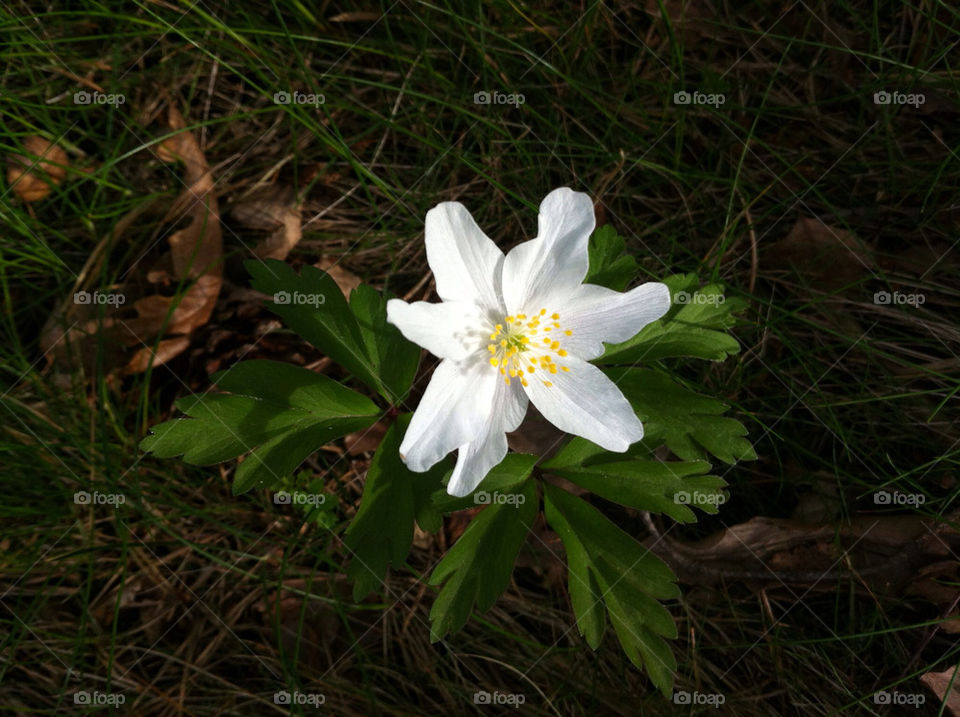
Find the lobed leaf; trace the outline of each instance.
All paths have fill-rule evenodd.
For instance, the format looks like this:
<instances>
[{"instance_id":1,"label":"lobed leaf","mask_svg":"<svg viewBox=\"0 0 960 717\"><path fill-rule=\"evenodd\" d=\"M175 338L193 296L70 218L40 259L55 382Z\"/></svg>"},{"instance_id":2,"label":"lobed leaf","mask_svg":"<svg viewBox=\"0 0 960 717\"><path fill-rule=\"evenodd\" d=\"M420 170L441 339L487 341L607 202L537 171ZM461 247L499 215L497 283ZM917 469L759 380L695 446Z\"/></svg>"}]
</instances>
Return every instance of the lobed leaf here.
<instances>
[{"instance_id":1,"label":"lobed leaf","mask_svg":"<svg viewBox=\"0 0 960 717\"><path fill-rule=\"evenodd\" d=\"M157 424L140 444L142 449L162 458L182 455L185 462L196 465L207 465L225 461L250 453L237 470L232 490L236 495L255 487L272 487L294 471L299 464L320 447L348 433L367 427L376 420L378 408L372 401L325 376L286 363L253 359L216 374L213 378L220 388L229 392L183 397L175 405L188 416Z\"/></svg>"}]
</instances>

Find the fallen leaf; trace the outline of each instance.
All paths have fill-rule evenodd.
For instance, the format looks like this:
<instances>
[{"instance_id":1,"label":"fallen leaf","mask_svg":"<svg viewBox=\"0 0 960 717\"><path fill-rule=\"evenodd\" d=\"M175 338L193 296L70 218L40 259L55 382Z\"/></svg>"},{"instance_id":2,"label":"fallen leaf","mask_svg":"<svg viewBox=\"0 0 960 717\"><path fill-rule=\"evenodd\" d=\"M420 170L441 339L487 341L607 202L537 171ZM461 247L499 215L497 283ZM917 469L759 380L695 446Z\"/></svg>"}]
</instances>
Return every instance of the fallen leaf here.
<instances>
[{"instance_id":1,"label":"fallen leaf","mask_svg":"<svg viewBox=\"0 0 960 717\"><path fill-rule=\"evenodd\" d=\"M172 104L169 110L169 126L178 133L168 138L161 144L158 154L165 161L179 160L185 164L186 189L179 195L164 218L165 222L180 222L185 216L189 223L169 236L170 260L175 278L181 280L196 279L181 297L156 294L139 299L133 305L138 317L121 324L128 334L127 340L131 345L148 344L156 337L175 335L180 337L165 342L163 351L154 352L141 346L124 370L126 374L142 372L151 364L147 359L154 357L154 366L169 360L187 348L190 343L182 338L208 321L216 305L222 283L222 241L217 199L213 191L214 183L208 163L193 133L185 130L186 124L180 112Z\"/></svg>"},{"instance_id":2,"label":"fallen leaf","mask_svg":"<svg viewBox=\"0 0 960 717\"><path fill-rule=\"evenodd\" d=\"M67 155L63 149L40 136L32 135L24 139L23 146L25 154L16 154L9 156L7 164L7 180L14 193L25 202L35 202L44 198L51 192L51 185L58 186L65 176L68 163Z\"/></svg>"},{"instance_id":3,"label":"fallen leaf","mask_svg":"<svg viewBox=\"0 0 960 717\"><path fill-rule=\"evenodd\" d=\"M946 669L942 672L928 672L920 677L921 682L934 692L940 702L945 704L947 710L955 717L960 717L960 676L958 672L960 665Z\"/></svg>"},{"instance_id":4,"label":"fallen leaf","mask_svg":"<svg viewBox=\"0 0 960 717\"><path fill-rule=\"evenodd\" d=\"M329 274L334 280L348 300L351 292L361 284L361 278L355 274L345 269L337 262L329 258L325 258L313 265Z\"/></svg>"},{"instance_id":5,"label":"fallen leaf","mask_svg":"<svg viewBox=\"0 0 960 717\"><path fill-rule=\"evenodd\" d=\"M830 226L814 218L799 218L786 237L775 243L761 246L761 266L780 272L794 271L798 275L802 284L816 290L831 293L873 275L875 263L872 251L868 246L848 231Z\"/></svg>"},{"instance_id":6,"label":"fallen leaf","mask_svg":"<svg viewBox=\"0 0 960 717\"><path fill-rule=\"evenodd\" d=\"M284 260L302 238L302 218L301 207L297 202L292 189L269 187L235 204L230 211L231 217L244 227L271 231L270 236L258 243L252 251L257 258Z\"/></svg>"},{"instance_id":7,"label":"fallen leaf","mask_svg":"<svg viewBox=\"0 0 960 717\"><path fill-rule=\"evenodd\" d=\"M169 109L169 127L178 132L162 142L158 155L167 160L179 160L185 164L185 188L172 203L159 199L148 200L123 217L111 233L98 243L80 273L73 291L53 314L42 332L41 342L51 362L77 357L90 368L100 355L111 372L138 373L171 360L190 346L189 335L208 321L217 303L222 283L222 242L217 200L210 168L193 134L185 130L186 122L172 105ZM159 232L163 227L180 226L167 238L170 250L157 261L155 267L142 273L140 282L132 277L125 285L109 288L114 301L99 319L103 307L91 298L99 291L97 281L110 249L132 232L134 225L156 225ZM153 283L165 286L183 284L189 286L181 296L169 296L157 293L143 296L142 285Z\"/></svg>"},{"instance_id":8,"label":"fallen leaf","mask_svg":"<svg viewBox=\"0 0 960 717\"><path fill-rule=\"evenodd\" d=\"M652 535L644 541L651 551L663 558L683 581L693 584L711 585L725 580L806 583L827 589L841 574L850 575L845 566L849 560L855 573L863 579L878 593L901 592L914 581L925 565L944 560L951 550L960 550L960 535L945 522L940 523L921 516L863 516L846 523L806 523L794 520L760 517L732 526L702 541L687 543L662 534Z\"/></svg>"}]
</instances>

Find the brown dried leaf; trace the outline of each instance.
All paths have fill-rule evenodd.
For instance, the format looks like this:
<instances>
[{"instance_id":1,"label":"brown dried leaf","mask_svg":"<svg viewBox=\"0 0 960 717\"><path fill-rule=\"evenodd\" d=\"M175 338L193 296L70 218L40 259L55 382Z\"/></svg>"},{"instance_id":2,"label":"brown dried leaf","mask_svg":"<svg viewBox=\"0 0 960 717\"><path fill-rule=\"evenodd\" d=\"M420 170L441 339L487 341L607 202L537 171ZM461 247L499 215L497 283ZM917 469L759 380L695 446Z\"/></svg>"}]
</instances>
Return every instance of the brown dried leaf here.
<instances>
[{"instance_id":1,"label":"brown dried leaf","mask_svg":"<svg viewBox=\"0 0 960 717\"><path fill-rule=\"evenodd\" d=\"M921 682L934 692L942 704L946 698L946 708L953 717L960 717L960 676L957 675L960 665L946 669L942 672L928 672L920 677Z\"/></svg>"},{"instance_id":2,"label":"brown dried leaf","mask_svg":"<svg viewBox=\"0 0 960 717\"><path fill-rule=\"evenodd\" d=\"M44 198L51 192L51 185L59 185L65 176L68 163L67 155L63 149L40 136L33 135L26 138L23 143L25 153L11 155L7 162L7 181L12 187L13 192L25 202L35 202Z\"/></svg>"},{"instance_id":3,"label":"brown dried leaf","mask_svg":"<svg viewBox=\"0 0 960 717\"><path fill-rule=\"evenodd\" d=\"M329 258L324 258L313 266L323 270L331 276L340 288L344 295L348 300L351 292L360 285L361 281L360 277L350 271L345 269L337 262Z\"/></svg>"},{"instance_id":4,"label":"brown dried leaf","mask_svg":"<svg viewBox=\"0 0 960 717\"><path fill-rule=\"evenodd\" d=\"M799 274L803 283L816 290L831 293L852 284L873 273L875 262L872 250L851 233L828 225L815 218L799 218L785 238L762 249L761 265L779 271L792 270Z\"/></svg>"},{"instance_id":5,"label":"brown dried leaf","mask_svg":"<svg viewBox=\"0 0 960 717\"><path fill-rule=\"evenodd\" d=\"M181 339L207 322L215 308L222 282L222 241L217 199L212 190L214 185L208 163L193 133L184 130L164 140L158 153L165 161L178 160L184 162L187 187L177 198L164 219L175 223L186 217L190 222L169 237L171 263L176 279L197 279L180 299L156 294L139 299L133 304L138 316L123 324L128 333L126 343L149 343L148 339L162 335L181 335L181 338L165 341L163 351L152 352L141 349L127 365L124 372L133 373L144 370L149 364L146 358L155 357L154 366L167 361L186 349L190 342ZM171 106L169 110L169 126L175 130L183 130L186 124L178 110Z\"/></svg>"},{"instance_id":6,"label":"brown dried leaf","mask_svg":"<svg viewBox=\"0 0 960 717\"><path fill-rule=\"evenodd\" d=\"M161 366L184 351L189 347L190 339L184 336L172 339L161 340L157 346L155 351L151 348L141 348L131 359L124 370L129 374L146 372L150 366Z\"/></svg>"},{"instance_id":7,"label":"brown dried leaf","mask_svg":"<svg viewBox=\"0 0 960 717\"><path fill-rule=\"evenodd\" d=\"M781 580L829 585L831 575L838 570L843 571L848 560L855 566L854 570L878 592L900 591L912 583L923 566L945 558L953 546L960 548L960 536L946 525L920 516L862 516L841 524L814 524L793 520L759 517L730 527L702 541L686 543L662 536L648 538L645 543L671 566L685 582L709 585L725 579L760 580L777 583Z\"/></svg>"},{"instance_id":8,"label":"brown dried leaf","mask_svg":"<svg viewBox=\"0 0 960 717\"><path fill-rule=\"evenodd\" d=\"M302 227L301 212L299 207L284 207L280 223L268 238L258 243L253 252L258 259L271 259L284 260L290 252L300 241L302 237Z\"/></svg>"}]
</instances>

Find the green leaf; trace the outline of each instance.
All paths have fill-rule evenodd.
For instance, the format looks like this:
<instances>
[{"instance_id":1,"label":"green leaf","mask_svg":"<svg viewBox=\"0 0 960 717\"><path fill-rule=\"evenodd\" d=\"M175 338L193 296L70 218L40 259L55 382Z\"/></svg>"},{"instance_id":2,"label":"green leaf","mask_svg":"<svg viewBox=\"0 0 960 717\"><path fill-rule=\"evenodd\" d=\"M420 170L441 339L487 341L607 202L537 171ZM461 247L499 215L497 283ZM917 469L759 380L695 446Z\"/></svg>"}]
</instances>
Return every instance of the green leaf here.
<instances>
[{"instance_id":1,"label":"green leaf","mask_svg":"<svg viewBox=\"0 0 960 717\"><path fill-rule=\"evenodd\" d=\"M250 260L244 263L253 278L251 283L254 289L276 298L270 307L295 332L393 404L401 400L412 382L420 350L405 340L394 327L386 324L385 303L371 287L365 287L349 305L336 283L327 273L311 266L305 266L299 275L285 263L275 260ZM316 298L315 303L298 303L298 297Z\"/></svg>"},{"instance_id":2,"label":"green leaf","mask_svg":"<svg viewBox=\"0 0 960 717\"><path fill-rule=\"evenodd\" d=\"M482 500L496 493L503 495L516 493L522 488L538 458L532 455L515 453L507 455L501 463L493 467L474 492L464 497L455 497L450 495L443 489L434 492L431 497L432 507L440 513L450 513L484 504Z\"/></svg>"},{"instance_id":3,"label":"green leaf","mask_svg":"<svg viewBox=\"0 0 960 717\"><path fill-rule=\"evenodd\" d=\"M428 503L430 495L438 488L447 469L444 460L425 473L414 473L407 468L400 458L399 447L412 414L403 414L388 430L372 460L366 476L361 506L343 537L352 557L346 573L354 584L353 591L354 599L359 600L371 592L381 588L388 566L400 567L404 562L409 552L413 537L414 521L423 503Z\"/></svg>"},{"instance_id":4,"label":"green leaf","mask_svg":"<svg viewBox=\"0 0 960 717\"><path fill-rule=\"evenodd\" d=\"M232 491L237 495L256 486L271 487L293 472L302 461L320 447L348 433L367 427L377 419L378 407L369 399L320 374L288 364L264 360L255 360L240 363L212 377L220 388L228 392L185 397L177 401L176 406L188 416L155 425L140 447L162 459L182 455L185 462L196 465L208 465L233 459L250 452L237 471Z\"/></svg>"},{"instance_id":5,"label":"green leaf","mask_svg":"<svg viewBox=\"0 0 960 717\"><path fill-rule=\"evenodd\" d=\"M662 561L615 525L592 505L547 482L544 486L545 511L548 523L559 535L566 549L569 569L569 588L579 630L594 650L602 638L603 616L597 614L598 606L604 604L625 653L634 665L645 668L653 683L668 697L671 693L676 661L664 638L676 638L676 629L672 617L656 600L679 597L674 575Z\"/></svg>"},{"instance_id":6,"label":"green leaf","mask_svg":"<svg viewBox=\"0 0 960 717\"><path fill-rule=\"evenodd\" d=\"M421 354L420 347L406 339L394 325L387 323L386 303L392 295L382 295L368 285L362 284L351 293L349 305L357 320L367 353L371 357L375 371L389 394L386 398L393 404L399 403L407 394L415 378Z\"/></svg>"},{"instance_id":7,"label":"green leaf","mask_svg":"<svg viewBox=\"0 0 960 717\"><path fill-rule=\"evenodd\" d=\"M432 641L437 641L449 632L459 630L466 622L475 606L481 613L490 608L508 585L516 557L537 514L537 493L534 483L527 480L511 502L492 505L481 511L473 519L467 529L435 569L430 579L432 585L444 583L430 611Z\"/></svg>"},{"instance_id":8,"label":"green leaf","mask_svg":"<svg viewBox=\"0 0 960 717\"><path fill-rule=\"evenodd\" d=\"M618 291L623 291L637 273L637 264L633 256L627 253L624 239L618 235L612 225L606 225L595 230L588 243L589 265L588 271L583 283L599 285Z\"/></svg>"},{"instance_id":9,"label":"green leaf","mask_svg":"<svg viewBox=\"0 0 960 717\"><path fill-rule=\"evenodd\" d=\"M721 360L740 351L739 341L727 332L736 322L735 314L745 309L748 302L738 297L726 298L722 286L716 283L696 290L697 277L692 274L672 276L662 280L671 289L671 308L664 317L646 326L634 337L622 343L608 346L606 352L595 362L601 364L647 362L674 357L692 357L710 360Z\"/></svg>"},{"instance_id":10,"label":"green leaf","mask_svg":"<svg viewBox=\"0 0 960 717\"><path fill-rule=\"evenodd\" d=\"M708 513L716 513L726 496L718 489L727 484L721 478L705 474L710 470L710 464L705 462L668 462L633 459L624 462L623 455L603 451L586 453L585 448L575 444L573 448L567 447L541 466L544 470L565 478L610 501L638 509L664 513L681 522L696 522L696 516L688 506L694 506ZM595 445L581 438L575 438L570 443Z\"/></svg>"},{"instance_id":11,"label":"green leaf","mask_svg":"<svg viewBox=\"0 0 960 717\"><path fill-rule=\"evenodd\" d=\"M755 460L757 456L751 444L745 437L748 431L740 421L722 416L729 408L721 401L695 393L676 382L668 376L655 369L609 369L606 373L615 382L634 408L643 422L646 442L663 441L676 456L687 461L704 459L708 453L731 465L739 460Z\"/></svg>"}]
</instances>

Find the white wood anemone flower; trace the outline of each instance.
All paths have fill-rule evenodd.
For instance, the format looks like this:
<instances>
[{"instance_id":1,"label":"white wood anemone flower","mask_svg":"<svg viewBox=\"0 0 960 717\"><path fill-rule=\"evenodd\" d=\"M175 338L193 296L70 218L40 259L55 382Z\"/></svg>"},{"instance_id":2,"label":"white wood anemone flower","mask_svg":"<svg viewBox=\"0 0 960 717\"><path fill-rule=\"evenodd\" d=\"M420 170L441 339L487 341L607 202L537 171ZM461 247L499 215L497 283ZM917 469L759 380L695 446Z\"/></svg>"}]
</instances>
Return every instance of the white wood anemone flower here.
<instances>
[{"instance_id":1,"label":"white wood anemone flower","mask_svg":"<svg viewBox=\"0 0 960 717\"><path fill-rule=\"evenodd\" d=\"M466 208L458 202L442 202L427 213L425 224L426 252L441 303L388 301L387 317L405 337L441 359L411 420L399 450L402 458L412 471L425 472L456 448L460 452L446 490L453 496L468 496L508 452L506 433L517 430L531 401L545 418L565 432L581 436L610 451L623 452L643 437L643 428L628 401L609 378L588 361L604 353L604 344L626 341L670 309L670 293L666 284L650 282L623 293L583 282L588 269L588 239L596 226L593 205L588 195L562 187L551 192L540 205L537 237L516 246L505 256L477 225Z\"/></svg>"}]
</instances>

